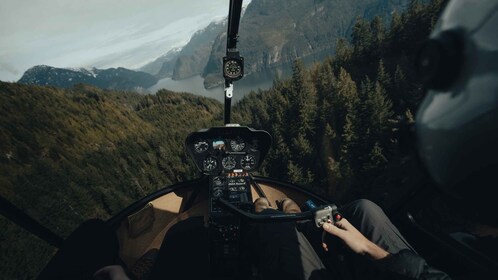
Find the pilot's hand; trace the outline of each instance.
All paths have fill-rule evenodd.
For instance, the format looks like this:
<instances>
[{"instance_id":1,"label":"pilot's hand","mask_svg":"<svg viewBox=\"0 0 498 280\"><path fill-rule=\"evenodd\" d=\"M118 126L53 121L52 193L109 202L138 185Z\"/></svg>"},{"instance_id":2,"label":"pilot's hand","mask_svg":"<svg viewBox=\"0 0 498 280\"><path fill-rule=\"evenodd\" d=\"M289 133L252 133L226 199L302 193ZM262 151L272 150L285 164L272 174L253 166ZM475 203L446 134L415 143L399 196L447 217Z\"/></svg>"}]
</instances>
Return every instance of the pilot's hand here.
<instances>
[{"instance_id":1,"label":"pilot's hand","mask_svg":"<svg viewBox=\"0 0 498 280\"><path fill-rule=\"evenodd\" d=\"M130 279L127 275L123 267L119 265L112 265L110 266L106 266L98 270L94 275L94 279L103 280L130 280Z\"/></svg>"},{"instance_id":2,"label":"pilot's hand","mask_svg":"<svg viewBox=\"0 0 498 280\"><path fill-rule=\"evenodd\" d=\"M375 244L369 240L351 224L349 222L346 218L343 218L339 221L332 223L330 220L326 223L323 226L324 231L338 237L354 252L362 255L366 255L375 260L379 260L387 257L389 253ZM327 252L328 250L327 243L322 243L322 245Z\"/></svg>"}]
</instances>

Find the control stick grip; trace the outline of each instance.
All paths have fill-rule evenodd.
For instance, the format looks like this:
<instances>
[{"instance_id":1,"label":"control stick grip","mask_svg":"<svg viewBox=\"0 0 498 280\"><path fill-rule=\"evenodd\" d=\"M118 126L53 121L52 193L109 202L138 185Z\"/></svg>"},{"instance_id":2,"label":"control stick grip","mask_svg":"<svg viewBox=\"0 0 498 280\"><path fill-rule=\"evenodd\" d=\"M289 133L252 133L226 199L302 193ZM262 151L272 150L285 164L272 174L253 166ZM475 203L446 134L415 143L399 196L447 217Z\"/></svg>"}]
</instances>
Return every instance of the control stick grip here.
<instances>
[{"instance_id":1,"label":"control stick grip","mask_svg":"<svg viewBox=\"0 0 498 280\"><path fill-rule=\"evenodd\" d=\"M337 206L333 204L325 206L313 209L312 208L315 224L318 227L322 227L324 223L328 222L330 220L334 223L339 221L342 219L342 215L338 212L337 207Z\"/></svg>"}]
</instances>

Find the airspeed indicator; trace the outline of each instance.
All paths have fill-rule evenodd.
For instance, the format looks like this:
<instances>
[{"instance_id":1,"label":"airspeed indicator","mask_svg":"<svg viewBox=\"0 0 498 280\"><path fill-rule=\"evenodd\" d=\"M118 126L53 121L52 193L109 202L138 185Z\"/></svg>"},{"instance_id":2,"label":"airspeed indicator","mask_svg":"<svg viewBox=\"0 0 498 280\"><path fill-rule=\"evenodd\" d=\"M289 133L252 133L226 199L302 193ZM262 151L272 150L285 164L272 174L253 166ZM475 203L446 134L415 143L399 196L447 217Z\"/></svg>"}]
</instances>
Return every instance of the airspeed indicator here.
<instances>
[{"instance_id":1,"label":"airspeed indicator","mask_svg":"<svg viewBox=\"0 0 498 280\"><path fill-rule=\"evenodd\" d=\"M195 143L194 144L194 148L195 152L200 153L202 153L208 150L209 146L208 142L204 140L200 140Z\"/></svg>"}]
</instances>

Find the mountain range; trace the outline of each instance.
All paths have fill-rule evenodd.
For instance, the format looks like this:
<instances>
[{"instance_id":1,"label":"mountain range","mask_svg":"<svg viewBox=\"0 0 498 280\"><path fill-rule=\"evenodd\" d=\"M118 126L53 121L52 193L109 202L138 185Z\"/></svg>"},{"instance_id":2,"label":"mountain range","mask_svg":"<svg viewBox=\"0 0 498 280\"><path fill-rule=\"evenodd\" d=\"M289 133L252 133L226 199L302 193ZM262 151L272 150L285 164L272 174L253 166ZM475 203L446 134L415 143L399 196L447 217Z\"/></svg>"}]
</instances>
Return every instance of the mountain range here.
<instances>
[{"instance_id":1,"label":"mountain range","mask_svg":"<svg viewBox=\"0 0 498 280\"><path fill-rule=\"evenodd\" d=\"M100 88L122 90L134 90L139 91L147 88L157 83L158 79L148 73L135 71L119 67L120 68L99 69L95 68L89 69L81 68L77 69L65 68L59 68L43 65L32 67L26 71L18 82L22 84L45 85L50 85L63 88L69 88L76 84L82 83L96 86Z\"/></svg>"},{"instance_id":2,"label":"mountain range","mask_svg":"<svg viewBox=\"0 0 498 280\"><path fill-rule=\"evenodd\" d=\"M240 25L238 46L241 54L245 59L245 75L266 75L289 77L292 62L298 58L309 64L334 54L337 41L341 38L348 38L358 17L370 20L376 16L386 18L385 23L394 11L402 12L408 7L410 0L359 0L355 1L335 0L292 0L286 1L252 0L244 10ZM99 69L64 69L45 66L36 66L26 71L19 82L27 84L50 85L67 88L77 83L85 83L107 89L130 90L141 90L152 86L159 80L165 78L180 80L199 75L203 76L205 88L213 88L222 84L221 63L225 52L227 20L213 22L205 28L194 33L190 40L184 47L171 49L162 56L134 71L123 68Z\"/></svg>"}]
</instances>

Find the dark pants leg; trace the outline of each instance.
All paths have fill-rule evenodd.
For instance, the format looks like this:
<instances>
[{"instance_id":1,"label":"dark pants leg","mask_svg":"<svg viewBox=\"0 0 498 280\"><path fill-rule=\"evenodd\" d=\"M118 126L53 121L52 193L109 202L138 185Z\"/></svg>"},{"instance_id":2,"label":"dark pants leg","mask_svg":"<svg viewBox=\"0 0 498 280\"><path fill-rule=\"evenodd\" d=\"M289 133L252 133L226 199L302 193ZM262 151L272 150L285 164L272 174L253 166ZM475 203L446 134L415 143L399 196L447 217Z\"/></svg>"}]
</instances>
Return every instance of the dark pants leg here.
<instances>
[{"instance_id":1,"label":"dark pants leg","mask_svg":"<svg viewBox=\"0 0 498 280\"><path fill-rule=\"evenodd\" d=\"M343 216L347 218L363 235L380 247L392 254L398 253L401 250L408 249L416 253L412 246L405 239L379 206L371 201L364 199L360 199L347 204L343 206L339 209ZM385 275L376 267L375 263L366 257L355 254L348 250L344 250L344 260L349 268L350 273L357 279L384 279Z\"/></svg>"},{"instance_id":2,"label":"dark pants leg","mask_svg":"<svg viewBox=\"0 0 498 280\"><path fill-rule=\"evenodd\" d=\"M371 201L366 199L360 199L343 206L339 210L358 230L370 240L385 250L392 254L398 253L401 249L409 249L416 253L413 247L405 239L379 206Z\"/></svg>"},{"instance_id":3,"label":"dark pants leg","mask_svg":"<svg viewBox=\"0 0 498 280\"><path fill-rule=\"evenodd\" d=\"M153 280L172 279L207 279L209 276L209 267L208 246L209 242L207 229L203 225L203 217L192 217L175 225L169 230L164 239L157 257L152 269L151 274L149 279Z\"/></svg>"},{"instance_id":4,"label":"dark pants leg","mask_svg":"<svg viewBox=\"0 0 498 280\"><path fill-rule=\"evenodd\" d=\"M259 224L254 236L256 241L253 246L254 250L259 253L259 261L263 271L273 276L278 275L281 280L283 274L290 279L322 279L320 278L312 278L313 272L315 277L324 275L324 263L326 263L330 274L339 277L351 277L359 279L375 279L382 274L368 258L354 254L336 238L329 235L327 242L331 242L330 251L326 253L321 246L322 229L317 228L311 221L306 223L297 224L298 232L295 223ZM370 240L391 253L396 253L403 249L409 249L415 251L391 222L380 207L369 200L362 199L354 201L339 208L340 212L361 232ZM277 211L268 209L264 211Z\"/></svg>"},{"instance_id":5,"label":"dark pants leg","mask_svg":"<svg viewBox=\"0 0 498 280\"><path fill-rule=\"evenodd\" d=\"M252 235L251 246L251 250L254 257L257 261L259 271L263 279L283 279L290 280L294 279L298 280L307 279L329 279L328 274L325 267L316 253L304 235L296 229L295 223L290 222L284 223L264 223L256 224ZM279 211L272 209L266 209L260 213L266 214Z\"/></svg>"},{"instance_id":6,"label":"dark pants leg","mask_svg":"<svg viewBox=\"0 0 498 280\"><path fill-rule=\"evenodd\" d=\"M87 221L82 224L67 238L62 247L50 261L38 277L39 280L44 279L92 279L95 272L102 267L109 265L116 264L118 257L118 241L114 231L103 221L94 219Z\"/></svg>"}]
</instances>

